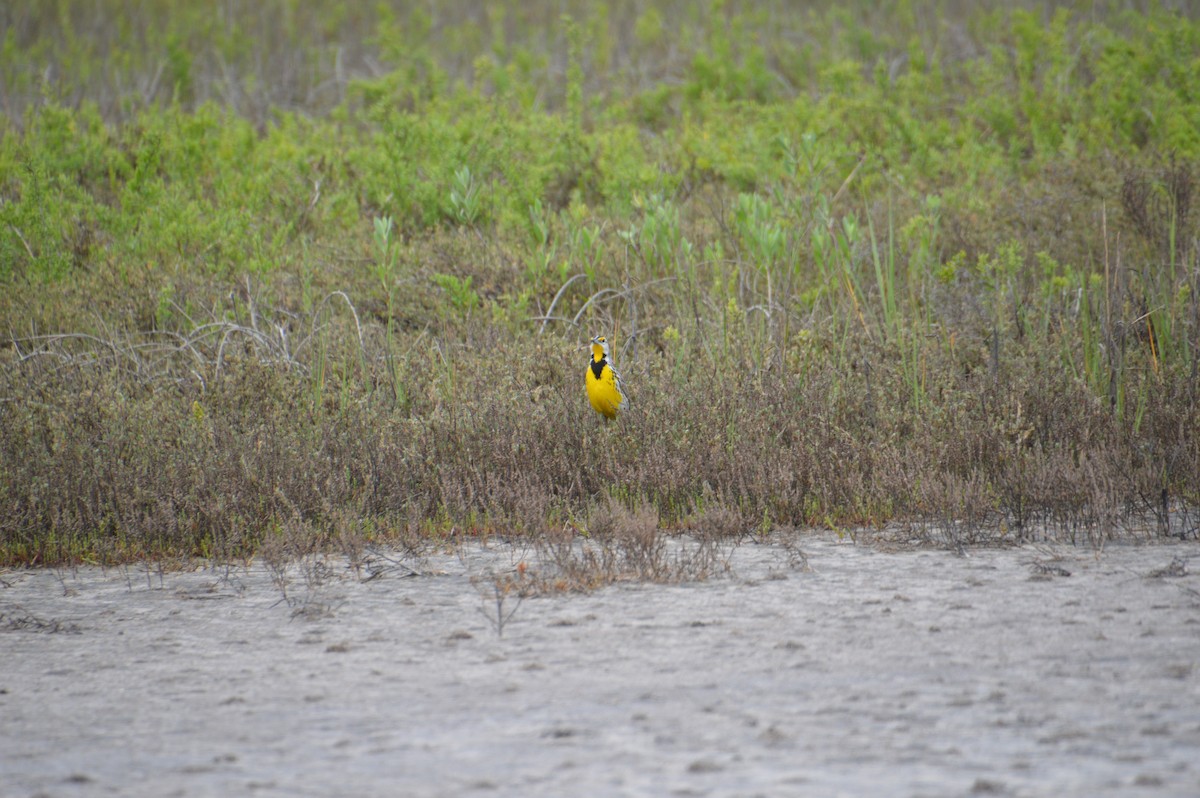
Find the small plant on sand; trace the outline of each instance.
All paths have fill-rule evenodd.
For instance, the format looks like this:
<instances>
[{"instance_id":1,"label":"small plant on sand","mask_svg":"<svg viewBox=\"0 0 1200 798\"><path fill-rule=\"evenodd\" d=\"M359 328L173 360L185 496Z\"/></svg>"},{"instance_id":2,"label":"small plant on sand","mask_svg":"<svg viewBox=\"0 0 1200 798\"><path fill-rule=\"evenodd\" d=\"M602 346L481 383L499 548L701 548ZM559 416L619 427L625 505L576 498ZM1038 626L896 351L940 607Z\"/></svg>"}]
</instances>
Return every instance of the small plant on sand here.
<instances>
[{"instance_id":1,"label":"small plant on sand","mask_svg":"<svg viewBox=\"0 0 1200 798\"><path fill-rule=\"evenodd\" d=\"M503 637L505 627L514 616L531 589L531 584L527 577L526 563L522 561L516 567L513 573L493 574L491 578L472 579L480 593L482 604L479 610L496 632L498 637Z\"/></svg>"}]
</instances>

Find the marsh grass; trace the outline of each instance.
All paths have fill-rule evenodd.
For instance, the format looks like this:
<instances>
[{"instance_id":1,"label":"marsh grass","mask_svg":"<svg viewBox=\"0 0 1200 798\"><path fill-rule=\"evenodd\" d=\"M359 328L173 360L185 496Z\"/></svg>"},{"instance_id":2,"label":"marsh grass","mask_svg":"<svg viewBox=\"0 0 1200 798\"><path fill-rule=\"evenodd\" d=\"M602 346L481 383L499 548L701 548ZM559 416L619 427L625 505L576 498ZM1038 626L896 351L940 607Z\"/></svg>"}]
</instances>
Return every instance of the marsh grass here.
<instances>
[{"instance_id":1,"label":"marsh grass","mask_svg":"<svg viewBox=\"0 0 1200 798\"><path fill-rule=\"evenodd\" d=\"M332 550L369 576L384 544L414 549L461 534L529 541L550 566L539 577L572 589L628 578L673 582L721 572L727 546L774 529L904 526L948 546L1049 537L1097 543L1119 535L1194 534L1198 495L1197 374L1200 361L1200 253L1196 239L1197 107L1179 69L1198 28L1184 13L953 9L936 25L866 5L794 15L730 4L708 17L686 3L637 10L585 4L570 26L511 8L504 16L451 5L435 19L414 8L349 12L324 23L307 6L276 31L250 5L226 4L209 23L146 15L135 28L174 73L166 93L147 54L101 70L102 55L122 46L105 22L72 57L35 3L6 7L13 45L3 51L6 121L0 132L0 560L6 564L264 556L288 591ZM630 412L606 425L582 397L583 342L603 330L630 390ZM329 45L288 50L327 23L348 39L338 68ZM484 16L492 38L485 58L469 33ZM52 80L34 92L34 66L50 63ZM746 45L728 30L757 31L764 47ZM676 23L689 33L673 49L664 31ZM1155 75L1129 92L1129 74Z\"/></svg>"}]
</instances>

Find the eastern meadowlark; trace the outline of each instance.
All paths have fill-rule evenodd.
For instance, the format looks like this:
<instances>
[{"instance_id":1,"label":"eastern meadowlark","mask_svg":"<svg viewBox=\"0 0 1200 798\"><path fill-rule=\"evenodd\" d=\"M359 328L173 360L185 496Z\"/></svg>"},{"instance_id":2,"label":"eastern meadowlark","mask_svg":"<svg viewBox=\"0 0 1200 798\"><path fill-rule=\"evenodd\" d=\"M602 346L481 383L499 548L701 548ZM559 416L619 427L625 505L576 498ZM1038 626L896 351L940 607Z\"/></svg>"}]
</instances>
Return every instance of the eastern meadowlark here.
<instances>
[{"instance_id":1,"label":"eastern meadowlark","mask_svg":"<svg viewBox=\"0 0 1200 798\"><path fill-rule=\"evenodd\" d=\"M586 375L586 387L589 400L593 408L608 419L615 419L622 405L627 402L623 389L621 378L609 362L609 350L607 340L603 335L591 338L592 355Z\"/></svg>"}]
</instances>

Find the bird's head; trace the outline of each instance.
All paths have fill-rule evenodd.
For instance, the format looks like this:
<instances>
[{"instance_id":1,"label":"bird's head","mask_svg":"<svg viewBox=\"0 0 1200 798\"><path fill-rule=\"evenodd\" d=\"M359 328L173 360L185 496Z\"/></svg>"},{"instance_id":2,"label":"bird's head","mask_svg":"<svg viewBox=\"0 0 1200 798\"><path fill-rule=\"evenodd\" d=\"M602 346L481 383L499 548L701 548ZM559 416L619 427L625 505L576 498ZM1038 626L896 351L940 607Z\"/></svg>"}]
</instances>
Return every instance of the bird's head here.
<instances>
[{"instance_id":1,"label":"bird's head","mask_svg":"<svg viewBox=\"0 0 1200 798\"><path fill-rule=\"evenodd\" d=\"M609 353L608 341L604 335L596 336L591 339L591 345L593 360L598 361L603 358L607 360Z\"/></svg>"}]
</instances>

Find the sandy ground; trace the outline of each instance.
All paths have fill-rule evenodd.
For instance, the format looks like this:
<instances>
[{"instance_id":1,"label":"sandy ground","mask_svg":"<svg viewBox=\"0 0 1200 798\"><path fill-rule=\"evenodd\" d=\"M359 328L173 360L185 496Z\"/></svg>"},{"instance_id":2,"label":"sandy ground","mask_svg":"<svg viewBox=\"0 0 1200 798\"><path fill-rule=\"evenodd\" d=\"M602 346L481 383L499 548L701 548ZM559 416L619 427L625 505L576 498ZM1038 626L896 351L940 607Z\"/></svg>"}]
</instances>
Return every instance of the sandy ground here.
<instances>
[{"instance_id":1,"label":"sandy ground","mask_svg":"<svg viewBox=\"0 0 1200 798\"><path fill-rule=\"evenodd\" d=\"M406 579L399 567L362 582L336 564L320 585L307 588L295 570L288 605L265 568L159 574L138 570L8 571L0 579L0 796L445 795L1156 796L1200 796L1200 544L1113 545L1103 550L1043 546L1001 550L887 552L823 537L801 543L809 567L780 545L746 543L732 550L729 575L702 583L671 585L618 584L587 595L530 598L517 606L501 637L483 611L480 574L510 567L528 554L500 547L430 557L414 565L424 574Z\"/></svg>"}]
</instances>

